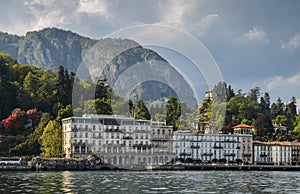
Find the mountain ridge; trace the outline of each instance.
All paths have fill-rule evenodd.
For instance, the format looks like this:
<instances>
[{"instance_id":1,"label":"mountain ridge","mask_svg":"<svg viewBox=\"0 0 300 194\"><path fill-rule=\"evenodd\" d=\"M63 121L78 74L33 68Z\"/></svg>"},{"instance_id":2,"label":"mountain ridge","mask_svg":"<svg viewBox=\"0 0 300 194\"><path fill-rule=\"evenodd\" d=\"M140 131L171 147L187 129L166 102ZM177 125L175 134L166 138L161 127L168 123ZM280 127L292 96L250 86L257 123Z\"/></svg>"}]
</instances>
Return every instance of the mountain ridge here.
<instances>
[{"instance_id":1,"label":"mountain ridge","mask_svg":"<svg viewBox=\"0 0 300 194\"><path fill-rule=\"evenodd\" d=\"M180 86L185 96L191 100L196 104L196 102L192 99L193 95L192 89L180 74L162 57L154 51L143 47L133 40L116 38L118 39L107 38L97 40L82 36L69 30L65 30L56 28L46 28L42 30L27 32L25 36L12 35L4 32L0 32L0 51L8 54L22 64L30 64L43 69L49 70L57 70L60 65L72 72L76 72L80 71L80 67L87 64L88 71L84 71L84 75L88 72L98 79L102 76L108 78L108 84L112 85L116 82L123 72L140 63L145 63L145 67L153 63L148 61L157 61L164 64L164 67L158 67L163 69L163 73L167 74L171 71L177 80L173 80L171 85L176 85L175 82L185 83ZM142 93L134 94L135 98L145 98L150 101L159 97L168 97L176 94L176 89L170 87L167 82L161 82L158 87L152 87L158 82L152 82L148 80L146 84L143 84L143 88L147 87L154 89L142 90L151 93L145 96ZM157 91L159 89L163 90L161 92Z\"/></svg>"}]
</instances>

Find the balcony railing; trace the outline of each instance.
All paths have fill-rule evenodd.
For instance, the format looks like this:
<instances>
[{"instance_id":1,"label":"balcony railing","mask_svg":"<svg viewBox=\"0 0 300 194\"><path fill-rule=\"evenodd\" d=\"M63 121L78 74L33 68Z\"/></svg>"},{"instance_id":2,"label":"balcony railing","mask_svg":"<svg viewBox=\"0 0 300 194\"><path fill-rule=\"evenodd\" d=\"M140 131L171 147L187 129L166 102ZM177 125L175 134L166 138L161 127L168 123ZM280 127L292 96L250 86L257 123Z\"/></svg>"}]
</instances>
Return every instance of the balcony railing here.
<instances>
[{"instance_id":1,"label":"balcony railing","mask_svg":"<svg viewBox=\"0 0 300 194\"><path fill-rule=\"evenodd\" d=\"M121 129L106 129L103 131L108 132L118 132L122 133L124 131Z\"/></svg>"},{"instance_id":2,"label":"balcony railing","mask_svg":"<svg viewBox=\"0 0 300 194\"><path fill-rule=\"evenodd\" d=\"M228 153L224 154L224 156L236 156L236 154L234 153Z\"/></svg>"},{"instance_id":3,"label":"balcony railing","mask_svg":"<svg viewBox=\"0 0 300 194\"><path fill-rule=\"evenodd\" d=\"M267 157L269 155L265 154L260 154L260 157Z\"/></svg>"},{"instance_id":4,"label":"balcony railing","mask_svg":"<svg viewBox=\"0 0 300 194\"><path fill-rule=\"evenodd\" d=\"M191 153L183 152L182 152L178 155L183 156L191 156Z\"/></svg>"},{"instance_id":5,"label":"balcony railing","mask_svg":"<svg viewBox=\"0 0 300 194\"><path fill-rule=\"evenodd\" d=\"M167 141L171 140L171 137L169 136L151 136L151 140L162 141Z\"/></svg>"},{"instance_id":6,"label":"balcony railing","mask_svg":"<svg viewBox=\"0 0 300 194\"><path fill-rule=\"evenodd\" d=\"M200 154L203 156L213 156L213 153L202 153L204 154Z\"/></svg>"},{"instance_id":7,"label":"balcony railing","mask_svg":"<svg viewBox=\"0 0 300 194\"><path fill-rule=\"evenodd\" d=\"M123 139L133 139L133 137L129 136L123 136Z\"/></svg>"},{"instance_id":8,"label":"balcony railing","mask_svg":"<svg viewBox=\"0 0 300 194\"><path fill-rule=\"evenodd\" d=\"M251 153L243 153L242 156L245 157L251 157Z\"/></svg>"},{"instance_id":9,"label":"balcony railing","mask_svg":"<svg viewBox=\"0 0 300 194\"><path fill-rule=\"evenodd\" d=\"M133 147L136 148L134 147L140 148L144 148L142 149L149 148L150 150L151 146L152 145L141 144L133 144L132 148Z\"/></svg>"},{"instance_id":10,"label":"balcony railing","mask_svg":"<svg viewBox=\"0 0 300 194\"><path fill-rule=\"evenodd\" d=\"M223 149L223 146L215 146L217 145L213 146L214 149Z\"/></svg>"},{"instance_id":11,"label":"balcony railing","mask_svg":"<svg viewBox=\"0 0 300 194\"><path fill-rule=\"evenodd\" d=\"M191 145L191 148L194 149L199 149L201 147L198 145Z\"/></svg>"}]
</instances>

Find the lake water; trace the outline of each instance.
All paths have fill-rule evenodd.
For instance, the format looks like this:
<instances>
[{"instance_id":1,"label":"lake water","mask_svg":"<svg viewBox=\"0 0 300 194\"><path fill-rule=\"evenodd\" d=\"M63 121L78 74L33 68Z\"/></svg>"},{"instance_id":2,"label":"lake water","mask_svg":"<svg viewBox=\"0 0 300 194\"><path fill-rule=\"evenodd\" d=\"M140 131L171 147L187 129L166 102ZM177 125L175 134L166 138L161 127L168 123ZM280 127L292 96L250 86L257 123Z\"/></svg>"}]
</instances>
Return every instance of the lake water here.
<instances>
[{"instance_id":1,"label":"lake water","mask_svg":"<svg viewBox=\"0 0 300 194\"><path fill-rule=\"evenodd\" d=\"M0 193L123 193L214 193L300 193L300 172L274 172L252 171L154 171L150 172L144 171L66 171L62 172L0 172Z\"/></svg>"}]
</instances>

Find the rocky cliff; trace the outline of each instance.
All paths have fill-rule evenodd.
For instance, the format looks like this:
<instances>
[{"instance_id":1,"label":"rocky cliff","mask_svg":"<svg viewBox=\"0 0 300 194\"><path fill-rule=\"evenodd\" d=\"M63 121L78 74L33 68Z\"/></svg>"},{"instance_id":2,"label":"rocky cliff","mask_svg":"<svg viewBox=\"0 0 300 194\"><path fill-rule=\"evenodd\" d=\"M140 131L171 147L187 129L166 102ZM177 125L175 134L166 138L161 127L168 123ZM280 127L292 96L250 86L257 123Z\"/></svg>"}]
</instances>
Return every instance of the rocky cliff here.
<instances>
[{"instance_id":1,"label":"rocky cliff","mask_svg":"<svg viewBox=\"0 0 300 194\"><path fill-rule=\"evenodd\" d=\"M109 38L97 40L84 37L72 32L54 28L47 28L40 31L29 32L24 36L18 36L0 32L0 50L10 55L22 64L30 64L45 69L56 70L61 65L80 76L84 78L92 77L94 82L101 77L107 79L107 83L119 89L122 95L126 95L137 99L142 98L146 100L151 100L174 95L181 96L177 94L179 92L185 95L180 98L189 98L189 105L197 104L193 98L193 93L190 87L184 79L168 62L155 52L149 49L145 49L133 40L123 39L111 39Z\"/></svg>"}]
</instances>

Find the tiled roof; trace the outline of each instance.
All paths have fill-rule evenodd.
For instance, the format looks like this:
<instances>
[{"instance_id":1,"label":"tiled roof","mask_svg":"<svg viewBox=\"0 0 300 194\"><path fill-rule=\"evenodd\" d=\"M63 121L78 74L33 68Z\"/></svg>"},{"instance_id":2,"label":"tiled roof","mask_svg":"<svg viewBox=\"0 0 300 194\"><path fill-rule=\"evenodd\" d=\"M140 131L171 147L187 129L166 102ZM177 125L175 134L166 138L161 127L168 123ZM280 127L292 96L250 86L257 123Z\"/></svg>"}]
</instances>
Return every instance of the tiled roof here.
<instances>
[{"instance_id":1,"label":"tiled roof","mask_svg":"<svg viewBox=\"0 0 300 194\"><path fill-rule=\"evenodd\" d=\"M240 124L233 127L234 128L253 128L255 127L244 124Z\"/></svg>"},{"instance_id":2,"label":"tiled roof","mask_svg":"<svg viewBox=\"0 0 300 194\"><path fill-rule=\"evenodd\" d=\"M267 142L253 141L254 144L267 145L272 145L277 146L275 145L284 146L291 146L295 145L300 146L300 142L290 142L286 141L284 142L277 141Z\"/></svg>"},{"instance_id":3,"label":"tiled roof","mask_svg":"<svg viewBox=\"0 0 300 194\"><path fill-rule=\"evenodd\" d=\"M287 128L287 126L280 125L274 124L273 127L276 128Z\"/></svg>"}]
</instances>

